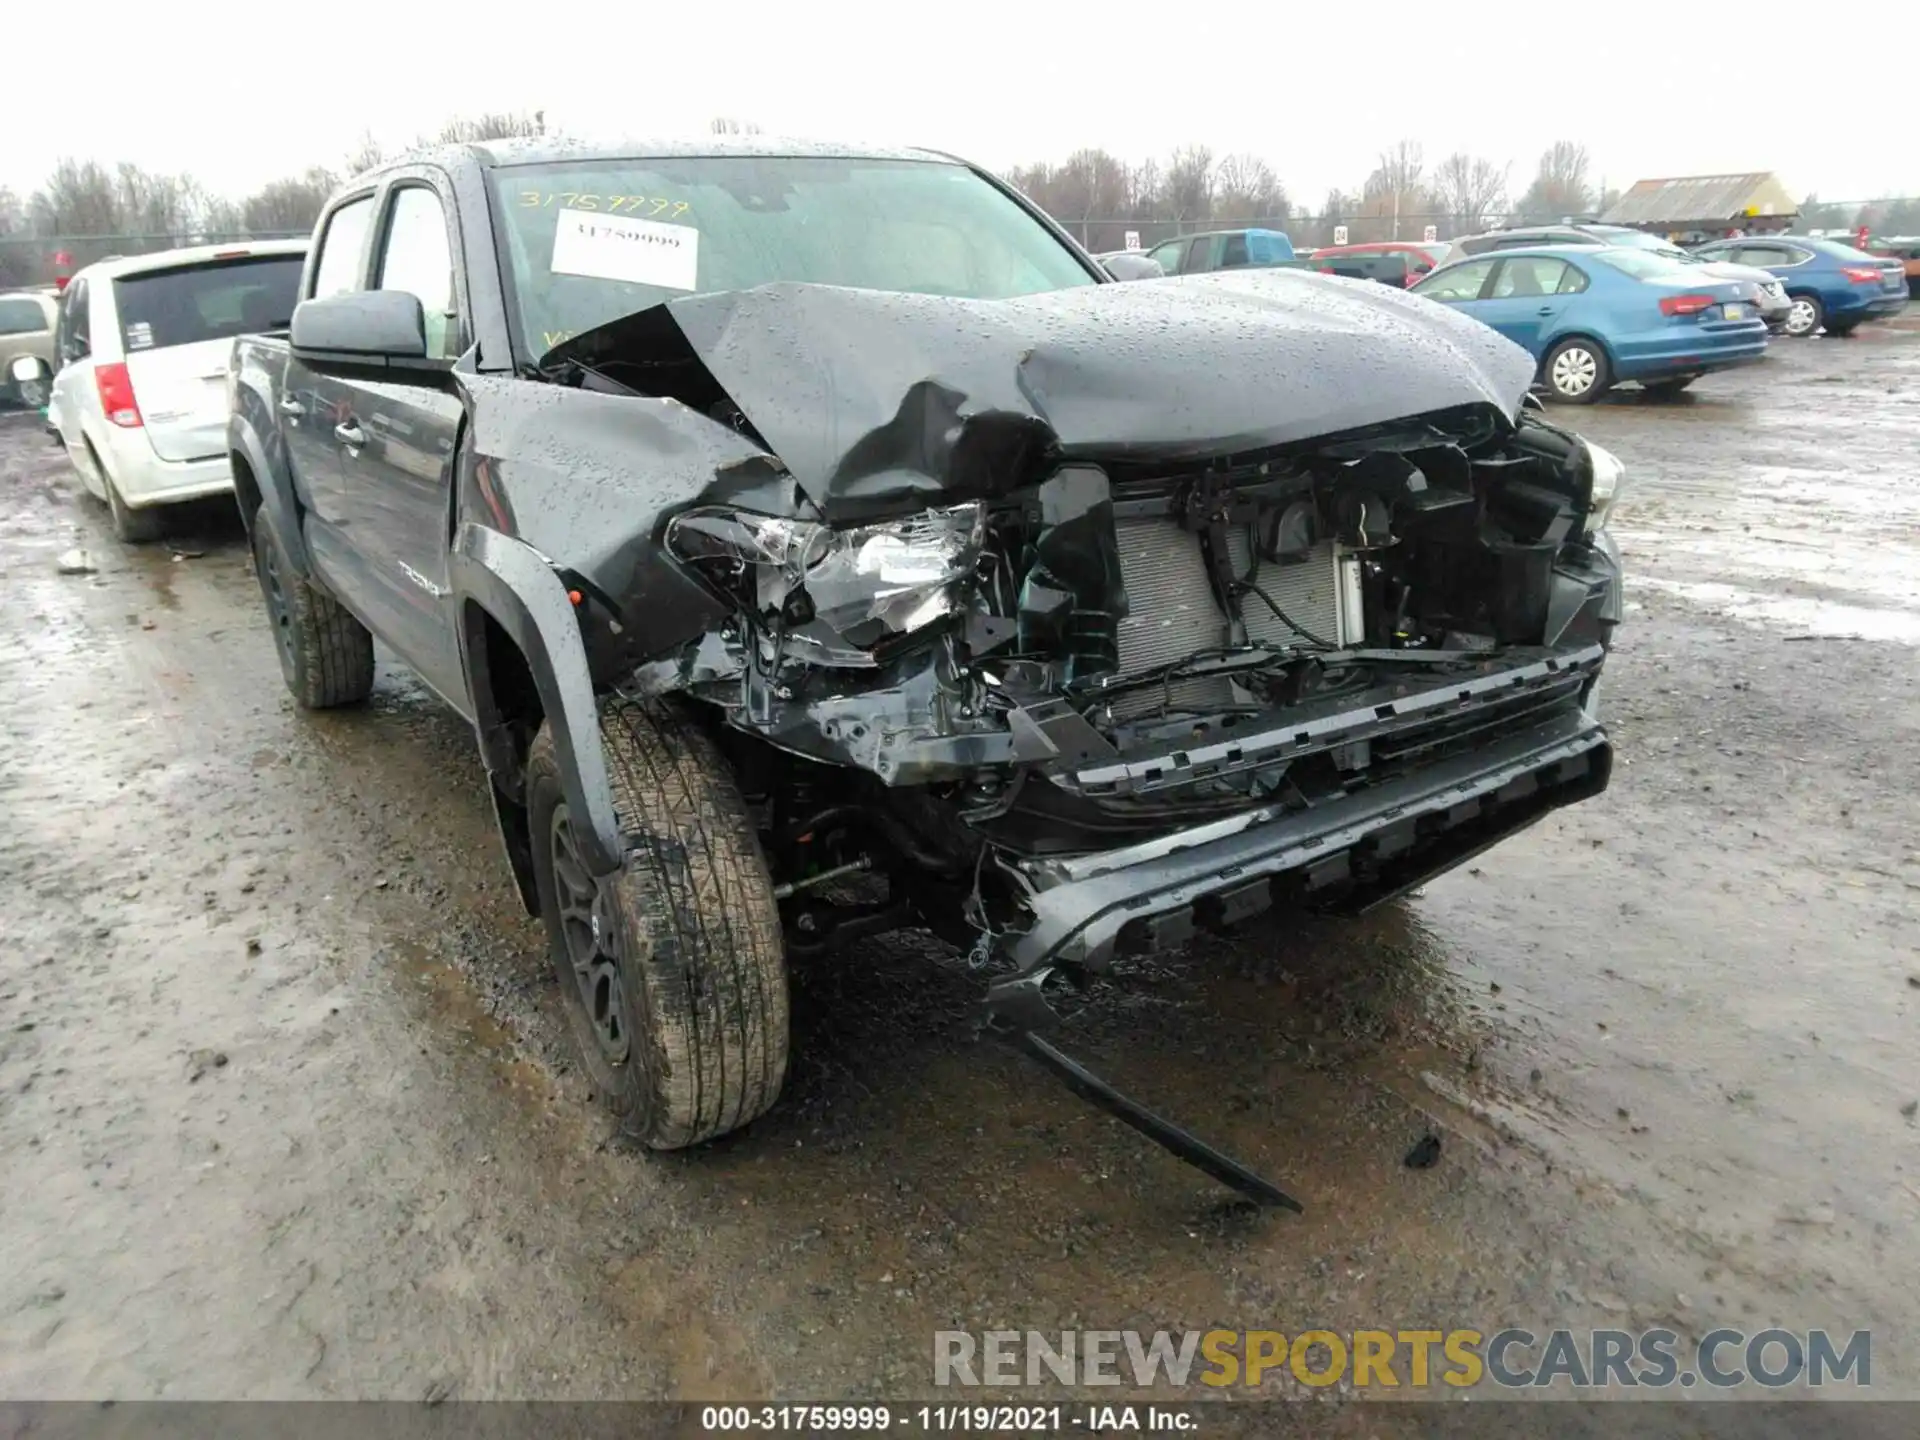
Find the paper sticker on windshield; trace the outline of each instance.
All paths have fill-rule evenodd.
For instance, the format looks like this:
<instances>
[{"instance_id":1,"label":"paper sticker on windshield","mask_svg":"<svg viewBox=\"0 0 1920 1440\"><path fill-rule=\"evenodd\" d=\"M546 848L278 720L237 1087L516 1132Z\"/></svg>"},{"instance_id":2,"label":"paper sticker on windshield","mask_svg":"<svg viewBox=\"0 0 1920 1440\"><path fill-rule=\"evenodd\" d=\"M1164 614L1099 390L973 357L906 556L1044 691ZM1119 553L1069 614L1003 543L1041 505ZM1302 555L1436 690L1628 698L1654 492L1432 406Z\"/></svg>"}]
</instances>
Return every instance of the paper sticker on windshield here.
<instances>
[{"instance_id":1,"label":"paper sticker on windshield","mask_svg":"<svg viewBox=\"0 0 1920 1440\"><path fill-rule=\"evenodd\" d=\"M552 272L635 283L686 291L697 288L698 231L690 226L569 208L559 211L552 253Z\"/></svg>"},{"instance_id":2,"label":"paper sticker on windshield","mask_svg":"<svg viewBox=\"0 0 1920 1440\"><path fill-rule=\"evenodd\" d=\"M129 323L125 329L126 347L131 350L152 348L154 344L151 323L143 321Z\"/></svg>"}]
</instances>

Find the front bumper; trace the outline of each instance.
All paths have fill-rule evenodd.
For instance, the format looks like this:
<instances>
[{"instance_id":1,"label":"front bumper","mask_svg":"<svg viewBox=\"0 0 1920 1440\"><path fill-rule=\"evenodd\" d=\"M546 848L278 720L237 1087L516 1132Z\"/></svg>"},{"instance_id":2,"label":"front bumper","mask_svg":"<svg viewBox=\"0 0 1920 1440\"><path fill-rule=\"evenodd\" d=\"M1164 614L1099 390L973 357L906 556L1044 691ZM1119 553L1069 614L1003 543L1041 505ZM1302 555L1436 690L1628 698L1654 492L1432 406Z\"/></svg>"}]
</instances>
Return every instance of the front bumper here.
<instances>
[{"instance_id":1,"label":"front bumper","mask_svg":"<svg viewBox=\"0 0 1920 1440\"><path fill-rule=\"evenodd\" d=\"M1559 808L1600 793L1609 781L1612 753L1606 731L1587 708L1564 711L1533 727L1335 801L1302 811L1259 810L1147 843L1074 859L1068 866L1034 867L1027 878L1037 886L1026 899L1033 924L1001 942L1019 971L989 991L989 1006L1017 1004L1055 962L1101 968L1116 955L1181 946L1199 929L1216 929L1242 921L1283 900L1354 911L1366 909L1443 872Z\"/></svg>"}]
</instances>

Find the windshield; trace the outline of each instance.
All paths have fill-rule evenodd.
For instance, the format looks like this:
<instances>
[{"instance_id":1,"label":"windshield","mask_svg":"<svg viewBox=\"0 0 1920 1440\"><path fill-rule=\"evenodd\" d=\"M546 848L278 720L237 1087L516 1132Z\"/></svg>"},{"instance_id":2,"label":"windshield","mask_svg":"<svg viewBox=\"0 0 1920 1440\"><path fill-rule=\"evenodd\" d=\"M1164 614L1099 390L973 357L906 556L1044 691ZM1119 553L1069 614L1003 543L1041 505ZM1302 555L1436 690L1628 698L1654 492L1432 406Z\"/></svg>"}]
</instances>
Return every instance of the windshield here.
<instances>
[{"instance_id":1,"label":"windshield","mask_svg":"<svg viewBox=\"0 0 1920 1440\"><path fill-rule=\"evenodd\" d=\"M1611 248L1598 253L1594 258L1637 279L1649 279L1672 275L1683 269L1683 262L1673 260L1662 254L1647 250Z\"/></svg>"},{"instance_id":2,"label":"windshield","mask_svg":"<svg viewBox=\"0 0 1920 1440\"><path fill-rule=\"evenodd\" d=\"M739 156L589 161L501 168L493 174L501 247L512 278L522 349L537 356L585 330L679 296L790 281L978 299L999 299L1099 282L1040 222L990 183L962 165L923 161L769 156Z\"/></svg>"},{"instance_id":3,"label":"windshield","mask_svg":"<svg viewBox=\"0 0 1920 1440\"><path fill-rule=\"evenodd\" d=\"M125 352L132 353L287 328L296 299L305 256L294 254L244 257L174 269L138 273L118 278L113 283Z\"/></svg>"}]
</instances>

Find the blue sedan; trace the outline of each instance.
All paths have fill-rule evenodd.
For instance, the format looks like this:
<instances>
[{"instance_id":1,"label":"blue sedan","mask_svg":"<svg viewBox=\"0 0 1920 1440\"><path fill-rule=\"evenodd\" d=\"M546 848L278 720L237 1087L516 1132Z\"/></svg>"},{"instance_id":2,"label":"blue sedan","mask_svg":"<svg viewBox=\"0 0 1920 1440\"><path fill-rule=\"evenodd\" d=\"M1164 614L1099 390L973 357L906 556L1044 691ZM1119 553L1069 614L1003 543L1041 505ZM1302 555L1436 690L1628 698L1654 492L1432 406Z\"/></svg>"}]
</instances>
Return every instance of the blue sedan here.
<instances>
[{"instance_id":1,"label":"blue sedan","mask_svg":"<svg viewBox=\"0 0 1920 1440\"><path fill-rule=\"evenodd\" d=\"M1550 246L1511 250L1462 260L1434 271L1411 289L1414 294L1454 306L1528 349L1540 364L1540 379L1549 398L1569 403L1592 403L1619 381L1638 381L1650 394L1675 395L1704 373L1760 360L1766 351L1767 329L1750 298L1748 282L1722 280L1644 249Z\"/></svg>"},{"instance_id":2,"label":"blue sedan","mask_svg":"<svg viewBox=\"0 0 1920 1440\"><path fill-rule=\"evenodd\" d=\"M1904 310L1909 301L1907 281L1901 261L1869 254L1839 241L1794 235L1780 235L1717 241L1697 248L1693 253L1705 259L1730 260L1767 269L1784 283L1792 303L1785 326L1788 336L1809 337L1823 326L1830 336L1844 336L1867 320L1887 318Z\"/></svg>"}]
</instances>

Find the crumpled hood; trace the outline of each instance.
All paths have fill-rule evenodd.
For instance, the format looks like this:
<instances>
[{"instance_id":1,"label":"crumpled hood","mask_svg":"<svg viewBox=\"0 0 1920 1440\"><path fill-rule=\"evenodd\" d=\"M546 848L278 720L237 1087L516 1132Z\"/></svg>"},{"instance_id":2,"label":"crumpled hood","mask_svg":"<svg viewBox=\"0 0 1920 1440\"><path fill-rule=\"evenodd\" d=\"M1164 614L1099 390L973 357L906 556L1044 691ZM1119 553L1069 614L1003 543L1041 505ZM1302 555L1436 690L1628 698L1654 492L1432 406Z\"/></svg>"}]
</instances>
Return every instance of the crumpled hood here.
<instances>
[{"instance_id":1,"label":"crumpled hood","mask_svg":"<svg viewBox=\"0 0 1920 1440\"><path fill-rule=\"evenodd\" d=\"M1012 458L1042 444L1070 457L1172 461L1266 448L1454 407L1485 403L1514 418L1536 371L1532 357L1490 329L1441 305L1383 286L1287 269L1080 287L1003 301L977 301L790 283L676 299L664 307L696 356L829 519L913 498L925 504L990 492ZM571 340L556 353L590 358L618 353L631 316Z\"/></svg>"}]
</instances>

